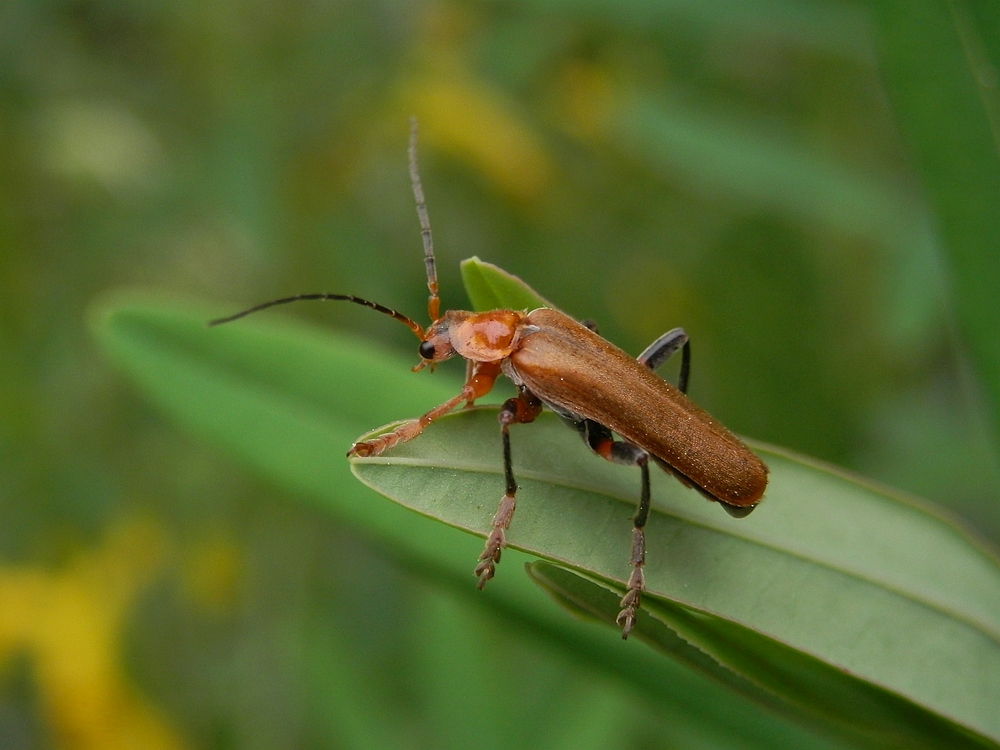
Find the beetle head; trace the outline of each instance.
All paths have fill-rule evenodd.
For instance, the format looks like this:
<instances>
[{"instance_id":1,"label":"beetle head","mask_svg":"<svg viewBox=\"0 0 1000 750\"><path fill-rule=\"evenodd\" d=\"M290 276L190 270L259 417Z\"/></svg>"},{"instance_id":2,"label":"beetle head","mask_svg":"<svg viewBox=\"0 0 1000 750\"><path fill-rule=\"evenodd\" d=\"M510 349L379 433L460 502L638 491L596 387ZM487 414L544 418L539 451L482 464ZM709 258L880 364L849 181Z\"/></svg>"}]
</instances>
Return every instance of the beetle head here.
<instances>
[{"instance_id":1,"label":"beetle head","mask_svg":"<svg viewBox=\"0 0 1000 750\"><path fill-rule=\"evenodd\" d=\"M451 333L452 324L450 318L454 316L454 311L449 311L430 326L424 334L418 350L422 361L412 369L416 371L448 359L456 354L456 350L452 344Z\"/></svg>"},{"instance_id":2,"label":"beetle head","mask_svg":"<svg viewBox=\"0 0 1000 750\"><path fill-rule=\"evenodd\" d=\"M432 324L423 336L419 351L422 360L415 369L436 363L457 355L474 362L497 362L509 357L516 345L525 315L520 312L509 310L497 310L479 313L454 310L447 312Z\"/></svg>"}]
</instances>

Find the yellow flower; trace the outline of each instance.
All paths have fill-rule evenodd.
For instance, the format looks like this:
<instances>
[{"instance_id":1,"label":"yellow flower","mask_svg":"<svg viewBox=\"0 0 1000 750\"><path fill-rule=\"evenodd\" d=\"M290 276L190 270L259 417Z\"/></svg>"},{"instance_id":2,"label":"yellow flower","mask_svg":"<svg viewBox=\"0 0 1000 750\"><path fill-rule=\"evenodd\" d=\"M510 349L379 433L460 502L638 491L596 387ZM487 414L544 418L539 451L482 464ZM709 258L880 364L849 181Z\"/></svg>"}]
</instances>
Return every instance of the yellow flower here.
<instances>
[{"instance_id":1,"label":"yellow flower","mask_svg":"<svg viewBox=\"0 0 1000 750\"><path fill-rule=\"evenodd\" d=\"M68 750L123 750L130 748L149 750L174 750L185 745L161 715L133 688L122 668L120 650L125 619L135 599L162 566L166 550L166 537L158 525L134 520L113 529L102 547L79 554L59 571L25 566L0 567L0 666L16 653L27 653L34 670L41 707L52 728L57 745Z\"/></svg>"}]
</instances>

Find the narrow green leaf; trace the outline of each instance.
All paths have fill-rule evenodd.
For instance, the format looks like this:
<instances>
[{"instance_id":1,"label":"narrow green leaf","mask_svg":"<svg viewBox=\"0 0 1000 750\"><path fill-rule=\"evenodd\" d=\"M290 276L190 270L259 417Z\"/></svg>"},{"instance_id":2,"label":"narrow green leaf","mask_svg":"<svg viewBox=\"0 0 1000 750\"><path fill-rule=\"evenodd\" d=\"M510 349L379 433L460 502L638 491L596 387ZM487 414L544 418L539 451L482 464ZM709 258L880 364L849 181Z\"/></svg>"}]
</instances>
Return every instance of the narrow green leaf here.
<instances>
[{"instance_id":1,"label":"narrow green leaf","mask_svg":"<svg viewBox=\"0 0 1000 750\"><path fill-rule=\"evenodd\" d=\"M1000 68L1000 5L941 0L871 0L876 25L880 67L894 112L911 150L937 221L950 267L954 303L966 339L985 384L993 412L994 437L1000 434L1000 319L996 314L996 280L1000 277L1000 214L997 209L997 197L1000 193L1000 90L997 86L997 72Z\"/></svg>"},{"instance_id":2,"label":"narrow green leaf","mask_svg":"<svg viewBox=\"0 0 1000 750\"><path fill-rule=\"evenodd\" d=\"M687 641L738 674L730 679L683 649L673 655L760 700L751 683L875 746L923 747L994 746L1000 734L1000 563L955 527L913 502L797 456L761 447L772 472L765 505L748 518L736 522L676 483L658 475L655 484L662 503L647 525L646 582L650 609ZM629 525L619 520L637 500L634 471L595 460L578 439L547 413L529 429L516 430L520 509L509 537L513 546L608 581L625 581ZM456 498L488 497L489 486L499 487L498 439L490 412L466 411L435 424L421 438L383 457L355 462L355 473L382 493L419 512L484 536L489 531L492 504L472 506ZM477 268L484 285L496 291L488 303L510 307L496 278L508 275L491 265Z\"/></svg>"},{"instance_id":3,"label":"narrow green leaf","mask_svg":"<svg viewBox=\"0 0 1000 750\"><path fill-rule=\"evenodd\" d=\"M530 310L542 307L556 307L539 295L522 280L492 264L473 257L462 262L460 267L464 285L474 310L485 311L504 308L518 310Z\"/></svg>"},{"instance_id":4,"label":"narrow green leaf","mask_svg":"<svg viewBox=\"0 0 1000 750\"><path fill-rule=\"evenodd\" d=\"M178 423L281 487L299 494L374 539L414 571L501 615L507 621L602 674L614 675L657 703L659 715L680 733L717 747L786 749L838 747L785 722L669 660L654 658L637 644L623 644L615 631L568 619L521 571L530 558L512 549L505 553L501 574L482 592L476 591L472 571L483 541L415 514L370 492L351 477L344 452L363 430L395 418L416 415L453 394L460 386L441 372L412 374L405 359L391 356L354 337L319 332L276 315L211 329L204 322L226 311L155 302L135 293L109 298L96 307L91 324L99 341L145 395ZM453 498L489 515L498 496L493 474L488 494ZM480 451L498 440L495 412L481 422ZM499 466L499 453L493 455L494 469Z\"/></svg>"},{"instance_id":5,"label":"narrow green leaf","mask_svg":"<svg viewBox=\"0 0 1000 750\"><path fill-rule=\"evenodd\" d=\"M555 564L539 560L527 566L529 576L562 606L579 618L594 619L617 628L616 620L621 608L620 601L624 592L623 588L587 576ZM731 669L724 667L707 653L678 635L677 631L651 615L643 608L637 612L638 625L632 637L641 639L662 653L710 676L721 683L775 709L787 710L784 704L769 693ZM652 602L647 595L647 605Z\"/></svg>"},{"instance_id":6,"label":"narrow green leaf","mask_svg":"<svg viewBox=\"0 0 1000 750\"><path fill-rule=\"evenodd\" d=\"M766 207L807 223L819 225L852 236L866 236L900 252L926 254L935 252L933 231L922 205L900 185L894 185L815 154L792 139L774 134L773 124L756 121L728 112L703 111L677 97L646 96L631 98L609 124L609 132L620 146L666 174L681 176L696 188L728 195L743 203Z\"/></svg>"},{"instance_id":7,"label":"narrow green leaf","mask_svg":"<svg viewBox=\"0 0 1000 750\"><path fill-rule=\"evenodd\" d=\"M881 748L994 746L887 690L844 673L829 664L724 619L665 600L647 597L637 634L657 650L688 663L762 703L780 710L795 710L807 718L834 720L859 743ZM582 607L612 625L619 609L620 588L613 588L549 563L537 562L531 566L532 577L555 597L574 607ZM778 688L774 694L763 692L757 682Z\"/></svg>"},{"instance_id":8,"label":"narrow green leaf","mask_svg":"<svg viewBox=\"0 0 1000 750\"><path fill-rule=\"evenodd\" d=\"M851 732L867 738L874 747L995 747L1000 730L1000 564L950 523L908 500L782 451L758 446L772 472L765 503L747 519L735 520L664 474L654 476L654 510L646 527L648 604L685 639L761 688L801 703L800 692L809 687L807 710L822 714L832 725L851 722ZM636 472L598 460L553 414L543 414L533 425L514 430L515 473L519 481L518 509L508 536L510 546L621 586L629 573L630 517L638 497ZM437 421L418 439L378 458L354 461L355 474L373 488L417 512L485 536L503 486L495 409L467 410ZM501 564L498 576L512 575ZM872 700L872 710L857 709Z\"/></svg>"}]
</instances>

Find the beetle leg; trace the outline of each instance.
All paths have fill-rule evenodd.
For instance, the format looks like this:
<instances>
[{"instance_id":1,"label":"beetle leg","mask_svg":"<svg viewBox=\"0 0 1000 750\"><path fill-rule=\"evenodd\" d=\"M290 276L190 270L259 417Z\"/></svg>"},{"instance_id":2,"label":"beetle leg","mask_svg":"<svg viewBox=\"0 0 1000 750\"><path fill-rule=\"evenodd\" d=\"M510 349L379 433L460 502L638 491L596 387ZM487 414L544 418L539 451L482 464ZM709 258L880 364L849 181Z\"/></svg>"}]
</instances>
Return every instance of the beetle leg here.
<instances>
[{"instance_id":1,"label":"beetle leg","mask_svg":"<svg viewBox=\"0 0 1000 750\"><path fill-rule=\"evenodd\" d=\"M635 612L639 605L644 585L643 567L645 560L645 549L644 528L650 508L650 484L648 462L648 457L643 450L642 455L637 457L636 462L640 467L642 478L642 487L639 507L633 519L634 524L630 562L632 570L627 586L627 590L619 605L623 607L616 619L617 624L622 627L622 638L626 640L635 622Z\"/></svg>"},{"instance_id":2,"label":"beetle leg","mask_svg":"<svg viewBox=\"0 0 1000 750\"><path fill-rule=\"evenodd\" d=\"M678 348L682 348L682 359L678 381L678 389L685 394L687 390L690 367L690 346L688 337L683 328L675 328L661 336L647 347L637 358L638 361L655 371L671 356L676 352Z\"/></svg>"},{"instance_id":3,"label":"beetle leg","mask_svg":"<svg viewBox=\"0 0 1000 750\"><path fill-rule=\"evenodd\" d=\"M500 502L492 521L492 529L474 572L479 578L478 588L482 589L486 582L494 576L496 565L506 544L506 531L509 527L516 505L516 494L518 487L513 473L509 431L510 423L527 423L533 421L541 411L543 403L527 390L522 389L518 396L507 400L502 406L498 416L501 427L503 448L503 460L505 479L505 493Z\"/></svg>"},{"instance_id":4,"label":"beetle leg","mask_svg":"<svg viewBox=\"0 0 1000 750\"><path fill-rule=\"evenodd\" d=\"M634 626L636 613L644 586L643 566L645 561L645 548L644 529L650 508L649 454L643 449L624 441L615 440L610 429L593 420L583 419L575 424L592 450L605 459L618 464L637 466L641 469L641 489L639 506L633 520L632 546L630 560L632 572L628 581L626 593L619 604L622 608L616 619L617 624L622 628L622 638L626 639Z\"/></svg>"},{"instance_id":5,"label":"beetle leg","mask_svg":"<svg viewBox=\"0 0 1000 750\"><path fill-rule=\"evenodd\" d=\"M470 403L476 399L486 395L492 388L501 371L499 363L476 363L460 393L416 419L406 421L391 431L367 440L356 442L347 453L348 457L356 456L365 457L377 456L390 449L399 443L406 442L418 436L428 424L452 410L463 401Z\"/></svg>"},{"instance_id":6,"label":"beetle leg","mask_svg":"<svg viewBox=\"0 0 1000 750\"><path fill-rule=\"evenodd\" d=\"M466 360L466 371L465 376L467 383L472 378L476 371L476 368L482 363L478 363L472 360ZM480 394L475 396L471 399L467 400L463 408L470 408L474 406L475 398L479 398Z\"/></svg>"}]
</instances>

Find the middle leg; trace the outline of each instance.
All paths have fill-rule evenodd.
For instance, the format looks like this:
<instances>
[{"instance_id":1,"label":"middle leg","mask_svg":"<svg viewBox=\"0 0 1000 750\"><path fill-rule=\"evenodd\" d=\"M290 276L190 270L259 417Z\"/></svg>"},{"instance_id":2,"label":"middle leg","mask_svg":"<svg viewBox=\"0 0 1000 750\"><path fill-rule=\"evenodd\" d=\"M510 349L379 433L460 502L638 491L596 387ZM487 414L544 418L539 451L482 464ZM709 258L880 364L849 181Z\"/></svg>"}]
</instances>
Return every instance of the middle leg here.
<instances>
[{"instance_id":1,"label":"middle leg","mask_svg":"<svg viewBox=\"0 0 1000 750\"><path fill-rule=\"evenodd\" d=\"M494 577L496 564L499 563L502 551L506 544L506 531L509 527L516 505L516 494L518 487L513 473L509 429L511 423L527 423L533 421L542 410L542 402L527 390L522 388L518 396L507 400L501 408L498 417L501 426L503 450L503 462L505 478L505 493L500 502L492 521L492 529L474 572L479 578L478 588L482 589L487 581Z\"/></svg>"}]
</instances>

